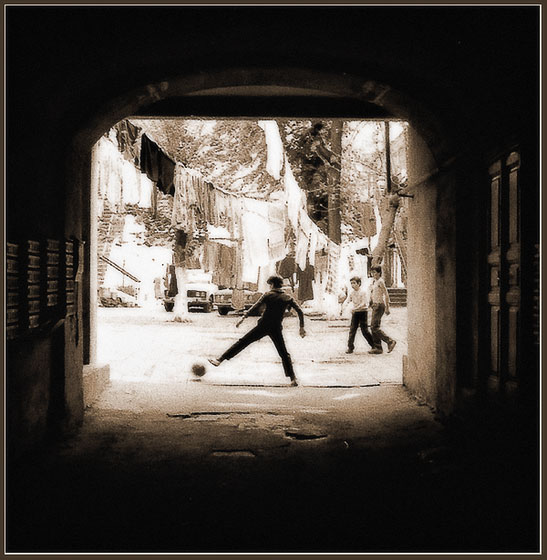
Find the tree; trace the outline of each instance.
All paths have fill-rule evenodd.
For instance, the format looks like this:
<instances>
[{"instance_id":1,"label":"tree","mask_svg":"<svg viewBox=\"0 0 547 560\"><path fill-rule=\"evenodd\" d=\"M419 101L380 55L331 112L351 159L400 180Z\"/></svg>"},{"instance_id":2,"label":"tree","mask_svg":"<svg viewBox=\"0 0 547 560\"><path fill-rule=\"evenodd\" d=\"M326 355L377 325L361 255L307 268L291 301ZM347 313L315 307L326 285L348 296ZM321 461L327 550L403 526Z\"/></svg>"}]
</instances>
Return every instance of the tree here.
<instances>
[{"instance_id":1,"label":"tree","mask_svg":"<svg viewBox=\"0 0 547 560\"><path fill-rule=\"evenodd\" d=\"M284 146L296 179L306 194L308 214L321 230L337 243L341 242L340 195L341 148L342 121L279 121L279 126L283 140Z\"/></svg>"},{"instance_id":2,"label":"tree","mask_svg":"<svg viewBox=\"0 0 547 560\"><path fill-rule=\"evenodd\" d=\"M331 149L329 150L323 145L318 143L317 150L325 160L327 171L328 201L328 234L330 239L336 243L341 244L341 187L340 180L341 176L342 148L342 133L343 123L339 120L332 121L330 138L331 140Z\"/></svg>"},{"instance_id":3,"label":"tree","mask_svg":"<svg viewBox=\"0 0 547 560\"><path fill-rule=\"evenodd\" d=\"M387 250L389 241L393 234L394 230L397 213L400 205L401 197L412 197L406 191L407 186L403 179L392 174L390 127L389 121L385 121L384 126L384 149L386 186L384 196L380 207L381 221L381 229L377 243L372 253L372 265L376 267L380 265Z\"/></svg>"}]
</instances>

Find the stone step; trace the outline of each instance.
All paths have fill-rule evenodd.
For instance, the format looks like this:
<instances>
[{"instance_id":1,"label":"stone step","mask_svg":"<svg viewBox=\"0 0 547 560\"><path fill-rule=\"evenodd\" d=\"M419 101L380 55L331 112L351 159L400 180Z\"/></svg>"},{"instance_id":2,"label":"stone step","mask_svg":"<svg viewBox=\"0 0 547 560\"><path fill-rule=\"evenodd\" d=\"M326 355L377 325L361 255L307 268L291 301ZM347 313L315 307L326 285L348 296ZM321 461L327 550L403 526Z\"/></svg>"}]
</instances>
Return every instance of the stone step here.
<instances>
[{"instance_id":1,"label":"stone step","mask_svg":"<svg viewBox=\"0 0 547 560\"><path fill-rule=\"evenodd\" d=\"M407 288L388 288L388 291L390 299L390 305L394 307L403 307L407 305Z\"/></svg>"}]
</instances>

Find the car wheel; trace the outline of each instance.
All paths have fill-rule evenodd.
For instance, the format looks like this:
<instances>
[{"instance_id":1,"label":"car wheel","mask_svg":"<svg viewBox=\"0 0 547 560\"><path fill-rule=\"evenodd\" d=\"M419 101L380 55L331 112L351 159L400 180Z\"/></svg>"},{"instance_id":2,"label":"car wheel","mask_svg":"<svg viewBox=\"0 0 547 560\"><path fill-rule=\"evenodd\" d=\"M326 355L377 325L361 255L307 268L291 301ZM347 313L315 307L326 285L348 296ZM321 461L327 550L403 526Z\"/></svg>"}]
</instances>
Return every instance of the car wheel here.
<instances>
[{"instance_id":1,"label":"car wheel","mask_svg":"<svg viewBox=\"0 0 547 560\"><path fill-rule=\"evenodd\" d=\"M224 316L228 314L228 308L224 307L219 307L218 310L219 314Z\"/></svg>"},{"instance_id":2,"label":"car wheel","mask_svg":"<svg viewBox=\"0 0 547 560\"><path fill-rule=\"evenodd\" d=\"M206 313L209 313L213 311L214 304L211 298L206 305L205 309L204 309Z\"/></svg>"}]
</instances>

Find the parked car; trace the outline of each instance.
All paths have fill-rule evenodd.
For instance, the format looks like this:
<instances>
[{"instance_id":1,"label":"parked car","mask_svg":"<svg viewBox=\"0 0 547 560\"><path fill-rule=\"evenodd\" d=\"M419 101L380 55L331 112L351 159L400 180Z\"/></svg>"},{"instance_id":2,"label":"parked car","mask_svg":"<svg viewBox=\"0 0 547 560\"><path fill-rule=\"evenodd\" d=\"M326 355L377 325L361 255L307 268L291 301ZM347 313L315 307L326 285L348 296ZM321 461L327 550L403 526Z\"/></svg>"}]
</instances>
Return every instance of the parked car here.
<instances>
[{"instance_id":1,"label":"parked car","mask_svg":"<svg viewBox=\"0 0 547 560\"><path fill-rule=\"evenodd\" d=\"M215 296L218 290L218 286L216 284L208 283L197 283L190 283L186 284L186 290L188 310L190 311L200 309L208 313L214 310Z\"/></svg>"},{"instance_id":2,"label":"parked car","mask_svg":"<svg viewBox=\"0 0 547 560\"><path fill-rule=\"evenodd\" d=\"M211 282L211 277L210 273L205 273L199 269L191 269L186 272L188 281L185 284L188 311L194 311L200 309L206 312L211 312L214 308L214 296L218 290L218 286ZM165 284L170 287L164 291L163 303L167 312L173 311L175 304L175 300L178 290L173 265L169 269Z\"/></svg>"},{"instance_id":3,"label":"parked car","mask_svg":"<svg viewBox=\"0 0 547 560\"><path fill-rule=\"evenodd\" d=\"M257 300L261 297L262 293L258 291L247 290L243 290L243 307L239 306L237 309L233 302L233 289L229 288L226 289L218 290L215 296L214 301L220 315L226 315L231 311L247 310L251 308ZM253 315L258 315L261 313L257 310Z\"/></svg>"},{"instance_id":4,"label":"parked car","mask_svg":"<svg viewBox=\"0 0 547 560\"><path fill-rule=\"evenodd\" d=\"M101 287L99 290L99 305L103 307L138 307L137 299L135 297L115 288L111 288Z\"/></svg>"}]
</instances>

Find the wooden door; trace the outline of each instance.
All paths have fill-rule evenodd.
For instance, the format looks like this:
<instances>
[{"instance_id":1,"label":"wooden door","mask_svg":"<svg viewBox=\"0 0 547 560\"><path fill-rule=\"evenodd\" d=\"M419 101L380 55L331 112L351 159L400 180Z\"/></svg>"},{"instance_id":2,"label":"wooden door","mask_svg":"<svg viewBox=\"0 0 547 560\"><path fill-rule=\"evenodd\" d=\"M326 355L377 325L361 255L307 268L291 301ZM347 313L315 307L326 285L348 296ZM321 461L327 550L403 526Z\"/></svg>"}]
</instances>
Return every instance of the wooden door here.
<instances>
[{"instance_id":1,"label":"wooden door","mask_svg":"<svg viewBox=\"0 0 547 560\"><path fill-rule=\"evenodd\" d=\"M513 151L496 161L490 167L489 242L488 264L490 275L488 299L490 314L490 367L489 388L505 393L514 391L518 386L521 343L521 280L520 276L521 266L520 156L518 152Z\"/></svg>"}]
</instances>

